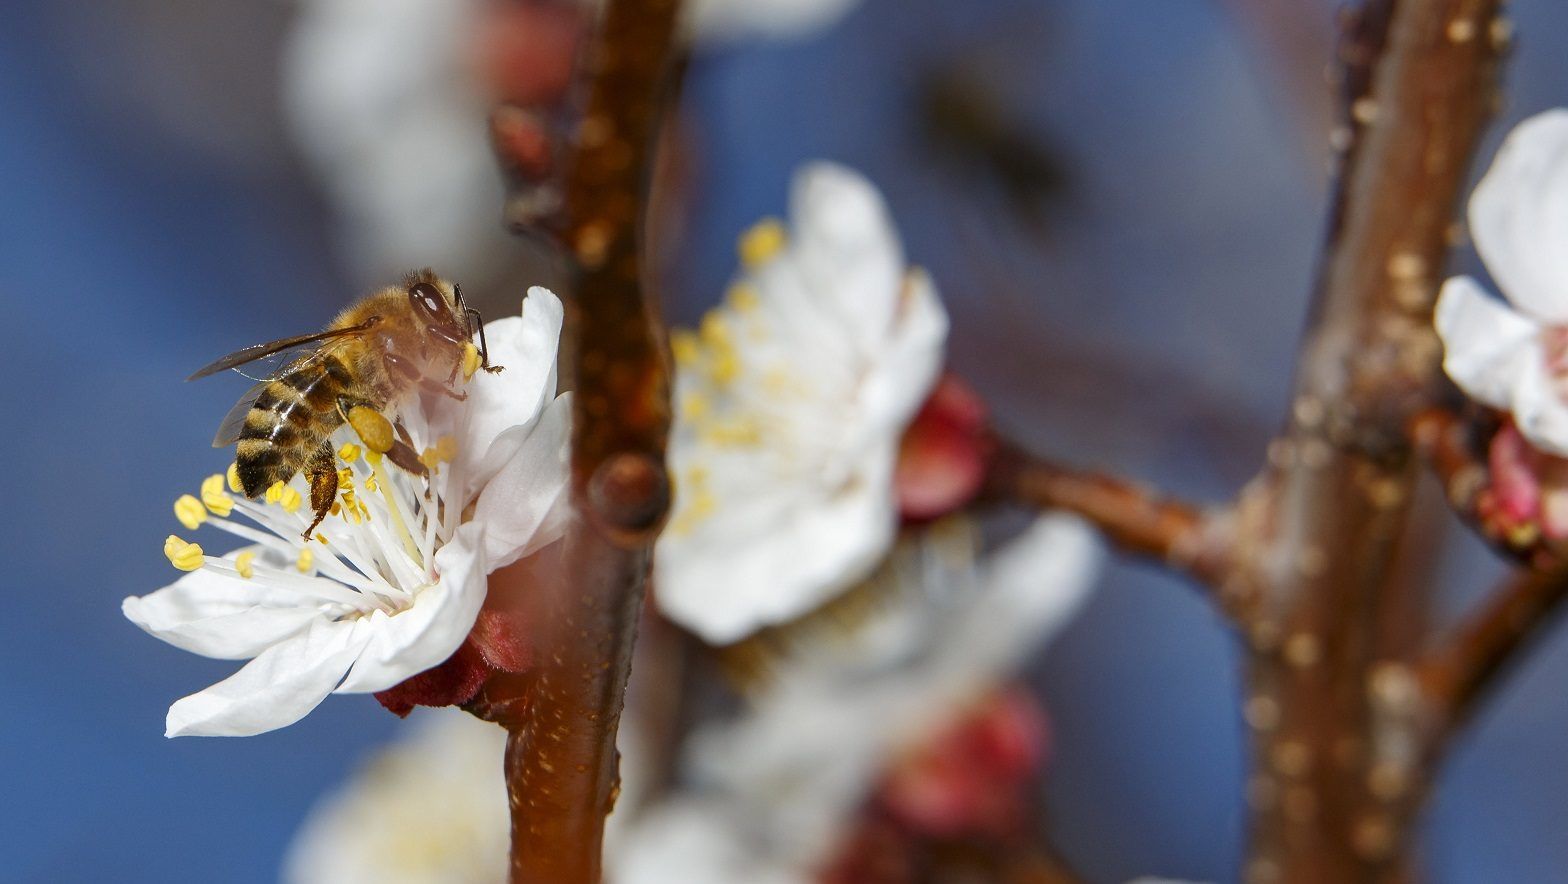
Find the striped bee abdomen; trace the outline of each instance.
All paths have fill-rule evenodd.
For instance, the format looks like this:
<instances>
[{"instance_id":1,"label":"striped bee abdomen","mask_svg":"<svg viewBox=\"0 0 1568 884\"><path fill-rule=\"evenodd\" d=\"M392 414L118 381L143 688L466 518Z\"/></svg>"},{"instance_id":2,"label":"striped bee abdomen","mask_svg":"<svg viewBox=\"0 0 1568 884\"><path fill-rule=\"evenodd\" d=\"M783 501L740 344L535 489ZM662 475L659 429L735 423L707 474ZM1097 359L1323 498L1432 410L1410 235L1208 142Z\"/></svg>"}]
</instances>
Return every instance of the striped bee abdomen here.
<instances>
[{"instance_id":1,"label":"striped bee abdomen","mask_svg":"<svg viewBox=\"0 0 1568 884\"><path fill-rule=\"evenodd\" d=\"M282 376L268 385L254 402L246 417L236 448L236 469L244 494L250 498L257 498L276 482L289 480L303 467L315 448L343 422L336 405L338 397L349 389L353 376L335 355L327 354L321 358Z\"/></svg>"}]
</instances>

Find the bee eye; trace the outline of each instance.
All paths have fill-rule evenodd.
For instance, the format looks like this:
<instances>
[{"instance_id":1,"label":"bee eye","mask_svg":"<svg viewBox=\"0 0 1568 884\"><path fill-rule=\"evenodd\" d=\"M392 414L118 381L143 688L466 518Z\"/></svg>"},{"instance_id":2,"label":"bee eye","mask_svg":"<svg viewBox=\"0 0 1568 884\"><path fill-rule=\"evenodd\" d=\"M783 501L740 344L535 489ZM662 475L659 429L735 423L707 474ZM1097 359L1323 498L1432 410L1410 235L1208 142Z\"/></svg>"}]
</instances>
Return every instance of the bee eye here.
<instances>
[{"instance_id":1,"label":"bee eye","mask_svg":"<svg viewBox=\"0 0 1568 884\"><path fill-rule=\"evenodd\" d=\"M410 287L408 294L415 311L430 323L448 323L449 312L445 300L437 288L433 284L421 282Z\"/></svg>"}]
</instances>

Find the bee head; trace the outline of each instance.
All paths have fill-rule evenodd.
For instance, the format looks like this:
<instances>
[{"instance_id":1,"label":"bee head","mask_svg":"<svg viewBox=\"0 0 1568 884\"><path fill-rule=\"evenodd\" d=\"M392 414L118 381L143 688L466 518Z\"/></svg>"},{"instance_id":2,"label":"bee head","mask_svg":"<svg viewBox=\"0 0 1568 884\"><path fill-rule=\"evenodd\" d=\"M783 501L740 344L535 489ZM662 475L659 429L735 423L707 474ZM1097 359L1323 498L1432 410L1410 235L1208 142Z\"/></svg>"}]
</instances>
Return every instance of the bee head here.
<instances>
[{"instance_id":1,"label":"bee head","mask_svg":"<svg viewBox=\"0 0 1568 884\"><path fill-rule=\"evenodd\" d=\"M412 311L428 332L438 339L453 343L465 342L471 337L466 315L459 313L453 302L461 304L461 295L456 293L456 287L452 286L452 295L447 294L445 285L428 270L409 278L406 282L406 289Z\"/></svg>"}]
</instances>

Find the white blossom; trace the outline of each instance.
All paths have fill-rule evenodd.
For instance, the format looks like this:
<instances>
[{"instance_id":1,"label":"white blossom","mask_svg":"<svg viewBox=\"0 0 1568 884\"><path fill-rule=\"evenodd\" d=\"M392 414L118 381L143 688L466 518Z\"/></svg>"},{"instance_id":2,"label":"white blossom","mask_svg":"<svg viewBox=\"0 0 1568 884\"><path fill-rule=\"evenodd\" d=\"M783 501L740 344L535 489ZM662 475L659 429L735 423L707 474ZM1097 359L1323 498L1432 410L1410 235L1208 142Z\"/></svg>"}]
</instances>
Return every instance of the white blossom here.
<instances>
[{"instance_id":1,"label":"white blossom","mask_svg":"<svg viewBox=\"0 0 1568 884\"><path fill-rule=\"evenodd\" d=\"M355 268L368 279L411 265L441 266L466 279L488 276L496 255L511 254L500 218L503 183L488 137L486 118L495 100L479 76L473 48L484 24L480 0L301 0L282 64L284 105L300 148L341 215L344 246ZM687 7L687 33L699 43L747 38L797 37L833 23L859 0L701 0ZM599 0L581 0L591 14Z\"/></svg>"},{"instance_id":2,"label":"white blossom","mask_svg":"<svg viewBox=\"0 0 1568 884\"><path fill-rule=\"evenodd\" d=\"M1488 296L1477 281L1465 275L1446 281L1436 308L1436 325L1445 347L1444 369L1465 392L1480 402L1510 412L1523 435L1536 447L1553 455L1568 456L1568 110L1557 109L1533 117L1515 127L1470 199L1469 222L1475 246L1491 276L1507 299L1507 304Z\"/></svg>"},{"instance_id":3,"label":"white blossom","mask_svg":"<svg viewBox=\"0 0 1568 884\"><path fill-rule=\"evenodd\" d=\"M219 659L251 660L232 677L176 702L168 712L167 735L250 735L289 725L305 715L329 694L381 692L449 658L467 638L486 595L486 574L550 543L563 532L567 500L570 395L556 396L556 354L563 306L551 292L532 288L520 316L491 321L485 328L491 359L506 370L496 374L480 372L467 382L465 401L408 401L393 411L430 469L428 479L412 476L358 445L353 429L343 426L331 438L340 460L340 491L334 510L309 541L300 536L310 515L306 482L298 475L253 501L234 494L237 476L211 476L199 496L186 495L175 504L176 515L190 531L205 523L237 536L250 545L223 556L206 556L200 546L171 534L164 550L177 567L190 572L169 587L122 603L125 615L144 630L184 650Z\"/></svg>"},{"instance_id":4,"label":"white blossom","mask_svg":"<svg viewBox=\"0 0 1568 884\"><path fill-rule=\"evenodd\" d=\"M283 878L289 884L503 884L507 879L510 824L502 767L506 733L503 728L454 710L439 709L423 711L404 738L382 750L345 785L318 803L298 831L286 857Z\"/></svg>"},{"instance_id":5,"label":"white blossom","mask_svg":"<svg viewBox=\"0 0 1568 884\"><path fill-rule=\"evenodd\" d=\"M931 389L942 365L948 322L928 275L908 267L882 199L869 182L845 167L817 162L798 172L792 189L790 230L778 221L762 222L741 240L744 272L720 306L704 317L699 331L675 335L675 418L668 455L676 489L672 518L656 549L655 598L670 617L713 643L733 643L759 628L797 618L862 579L884 558L899 524L893 480L901 436Z\"/></svg>"},{"instance_id":6,"label":"white blossom","mask_svg":"<svg viewBox=\"0 0 1568 884\"><path fill-rule=\"evenodd\" d=\"M815 642L780 665L739 719L701 727L687 742L684 761L691 790L651 809L631 827L611 863L618 884L704 884L753 878L736 875L741 870L770 882L810 881L877 777L898 755L938 733L976 699L1018 668L1023 659L1067 623L1098 577L1100 554L1091 529L1072 517L1050 514L974 566L972 539L963 528L950 528L901 544L875 580L885 585L863 588L884 598L850 638Z\"/></svg>"}]
</instances>

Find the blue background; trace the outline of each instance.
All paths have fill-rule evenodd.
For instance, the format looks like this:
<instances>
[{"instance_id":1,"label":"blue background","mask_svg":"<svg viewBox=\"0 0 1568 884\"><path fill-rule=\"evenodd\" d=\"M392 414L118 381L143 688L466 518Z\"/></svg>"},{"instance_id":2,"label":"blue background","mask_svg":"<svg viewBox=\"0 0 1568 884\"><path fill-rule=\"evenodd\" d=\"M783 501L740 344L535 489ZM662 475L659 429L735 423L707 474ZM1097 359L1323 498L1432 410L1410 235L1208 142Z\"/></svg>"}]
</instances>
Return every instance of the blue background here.
<instances>
[{"instance_id":1,"label":"blue background","mask_svg":"<svg viewBox=\"0 0 1568 884\"><path fill-rule=\"evenodd\" d=\"M305 808L396 723L368 698L333 698L298 726L249 740L164 740L167 702L226 675L233 665L196 658L145 637L119 615L119 600L169 582L161 548L172 499L226 462L205 440L236 392L220 384L183 385L186 373L234 344L311 326L354 291L334 252L324 201L292 153L276 107L276 40L287 24L286 4L8 2L0 19L0 400L5 505L0 510L0 880L269 881ZM933 269L954 320L952 362L989 397L1002 424L1043 451L1120 469L1197 499L1223 499L1253 472L1284 400L1323 208L1325 88L1289 48L1326 60L1330 37L1328 4L1200 0L870 0L835 29L805 41L708 50L694 60L684 101L702 162L693 224L672 292L672 313L688 318L713 301L729 271L733 236L757 216L779 213L792 167L822 156L858 165L885 189L913 256ZM1095 882L1149 874L1232 881L1240 843L1242 758L1233 647L1213 615L1183 585L1147 569L1118 563L1079 621L1033 667L1057 731L1048 795L1057 845ZM1568 881L1568 832L1561 823L1568 787L1568 638L1559 632L1539 649L1454 752L1424 834L1429 873L1437 882ZM916 109L924 74L958 68L985 86L1031 138L1051 146L1067 175L1064 189L1044 199L1043 222L1023 223L994 180L924 149ZM1515 0L1520 41L1505 124L1568 99L1568 9L1553 0ZM1430 521L1447 612L1472 602L1499 566L1438 517ZM1296 7L1304 24L1269 36L1246 8Z\"/></svg>"}]
</instances>

